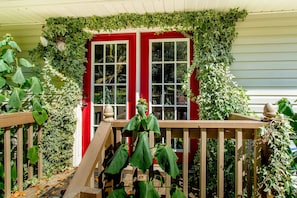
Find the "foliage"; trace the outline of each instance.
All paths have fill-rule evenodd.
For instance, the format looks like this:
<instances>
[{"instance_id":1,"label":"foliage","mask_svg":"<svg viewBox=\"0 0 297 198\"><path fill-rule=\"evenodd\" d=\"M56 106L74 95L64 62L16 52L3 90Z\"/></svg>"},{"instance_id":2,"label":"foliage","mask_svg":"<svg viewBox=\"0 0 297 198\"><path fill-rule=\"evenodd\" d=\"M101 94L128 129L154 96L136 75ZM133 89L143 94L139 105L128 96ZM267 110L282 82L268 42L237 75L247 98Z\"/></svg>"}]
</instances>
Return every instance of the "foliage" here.
<instances>
[{"instance_id":1,"label":"foliage","mask_svg":"<svg viewBox=\"0 0 297 198\"><path fill-rule=\"evenodd\" d=\"M137 108L138 112L127 124L123 129L122 132L131 131L136 138L136 146L129 158L128 153L127 145L123 144L118 148L115 154L107 164L107 167L104 171L105 174L113 175L120 174L121 170L127 166L128 162L134 167L141 170L144 174L153 164L153 157L151 149L149 145L149 141L148 136L149 131L153 131L156 135L160 135L160 130L159 125L157 120L153 114L146 116L147 108L147 104L144 98L138 101ZM177 157L171 147L162 144L158 144L155 149L156 149L154 156L161 168L169 175L175 179L179 173L179 170L177 166ZM142 197L147 198L160 197L154 187L153 184L154 177L152 173L148 176L148 181L138 181L134 182L135 193L136 197ZM108 197L127 197L123 190L123 188L118 188L111 193ZM178 194L175 196L182 194L179 189L172 192Z\"/></svg>"},{"instance_id":2,"label":"foliage","mask_svg":"<svg viewBox=\"0 0 297 198\"><path fill-rule=\"evenodd\" d=\"M27 111L31 111L37 124L43 124L48 118L47 112L41 103L40 96L43 90L43 89L39 80L36 76L25 76L23 72L25 70L30 71L33 69L34 65L30 63L27 59L18 57L18 53L22 50L10 34L6 34L0 42L0 113L9 113ZM16 128L12 126L10 133L12 142L11 155L12 156L11 163L11 169L12 187L13 189L17 179L16 166L16 146L17 146L15 134L16 134ZM0 143L0 188L0 198L3 194L4 177L3 162L4 158L3 145L4 144L3 137L4 130L2 128L0 131L1 136ZM29 154L24 153L24 164L26 164L29 159L31 164L35 164L38 160L38 146L35 145L27 150L26 148L23 150ZM26 136L24 134L24 145L26 144L27 140Z\"/></svg>"},{"instance_id":3,"label":"foliage","mask_svg":"<svg viewBox=\"0 0 297 198\"><path fill-rule=\"evenodd\" d=\"M45 65L42 69L42 80L44 89L48 91L43 93L41 97L48 111L49 117L48 121L44 124L42 140L43 161L44 165L43 170L48 174L56 173L70 166L72 157L73 141L73 134L75 130L76 120L73 104L80 100L80 90L76 83L62 74L58 72L46 61Z\"/></svg>"},{"instance_id":4,"label":"foliage","mask_svg":"<svg viewBox=\"0 0 297 198\"><path fill-rule=\"evenodd\" d=\"M291 164L293 159L289 148L290 142L290 133L292 133L292 129L289 124L287 120L283 119L279 114L276 119L270 122L270 124L262 128L260 132L262 138L260 144L262 149L262 153L265 154L261 156L262 160L262 164L258 171L258 176L259 180L258 185L259 191L271 194L275 197L293 197L297 194L297 189L292 185L294 184L291 177L291 173L292 169ZM268 156L265 158L265 155Z\"/></svg>"}]
</instances>

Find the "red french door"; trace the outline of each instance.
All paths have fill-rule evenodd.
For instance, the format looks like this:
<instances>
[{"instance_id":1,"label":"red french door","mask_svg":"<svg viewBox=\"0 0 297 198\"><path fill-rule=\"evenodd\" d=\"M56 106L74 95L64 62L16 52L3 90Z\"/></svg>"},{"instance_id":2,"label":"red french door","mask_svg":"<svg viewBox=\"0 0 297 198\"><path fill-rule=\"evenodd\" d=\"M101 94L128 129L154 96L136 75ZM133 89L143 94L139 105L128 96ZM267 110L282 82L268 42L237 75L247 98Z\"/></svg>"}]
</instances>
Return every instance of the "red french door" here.
<instances>
[{"instance_id":1,"label":"red french door","mask_svg":"<svg viewBox=\"0 0 297 198\"><path fill-rule=\"evenodd\" d=\"M91 138L103 116L104 108L106 104L110 104L115 112L114 119L128 119L135 115L136 104L139 97L147 99L149 106L149 111L154 113L158 119L170 120L185 119L198 119L197 110L197 105L191 101L182 93L181 88L183 83L183 79L188 67L190 66L193 54L192 43L189 38L185 38L181 33L175 32L171 32L159 34L152 32L108 34L100 34L95 36L88 44L88 51L87 55L88 61L84 78L83 93L82 124L82 152L84 153L88 146ZM198 84L195 79L195 73L191 78L189 86L198 92ZM140 54L139 58L135 54Z\"/></svg>"},{"instance_id":2,"label":"red french door","mask_svg":"<svg viewBox=\"0 0 297 198\"><path fill-rule=\"evenodd\" d=\"M103 118L104 107L108 104L112 106L115 119L129 119L135 114L136 96L135 98L136 88L135 84L136 80L136 33L126 33L124 34L102 34L94 36L92 40L88 44L88 51L87 56L88 60L84 77L83 94L82 125L82 153L84 154L90 142L93 133L95 132L98 125Z\"/></svg>"}]
</instances>

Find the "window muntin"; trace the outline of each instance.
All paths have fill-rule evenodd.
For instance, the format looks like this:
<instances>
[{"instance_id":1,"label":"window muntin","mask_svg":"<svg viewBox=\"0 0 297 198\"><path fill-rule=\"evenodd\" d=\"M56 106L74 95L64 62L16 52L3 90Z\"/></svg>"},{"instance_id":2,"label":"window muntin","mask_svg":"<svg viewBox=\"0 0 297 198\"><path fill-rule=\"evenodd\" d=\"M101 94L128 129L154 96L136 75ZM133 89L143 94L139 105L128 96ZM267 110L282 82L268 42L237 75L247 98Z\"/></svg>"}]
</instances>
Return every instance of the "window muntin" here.
<instances>
[{"instance_id":1,"label":"window muntin","mask_svg":"<svg viewBox=\"0 0 297 198\"><path fill-rule=\"evenodd\" d=\"M150 78L151 88L150 99L151 103L150 107L152 111L158 119L167 120L184 120L189 119L189 102L185 95L181 91L183 80L190 62L190 44L189 39L185 38L177 38L173 39L154 39L150 40Z\"/></svg>"},{"instance_id":2,"label":"window muntin","mask_svg":"<svg viewBox=\"0 0 297 198\"><path fill-rule=\"evenodd\" d=\"M113 108L114 114L115 112L114 119L127 119L127 107L126 100L127 102L128 85L128 69L129 65L128 60L128 41L113 41L103 42L99 42L93 42L92 45L93 49L92 58L92 101L93 106L92 111L93 119L93 127L97 126L103 117L103 112L105 105L110 104Z\"/></svg>"}]
</instances>

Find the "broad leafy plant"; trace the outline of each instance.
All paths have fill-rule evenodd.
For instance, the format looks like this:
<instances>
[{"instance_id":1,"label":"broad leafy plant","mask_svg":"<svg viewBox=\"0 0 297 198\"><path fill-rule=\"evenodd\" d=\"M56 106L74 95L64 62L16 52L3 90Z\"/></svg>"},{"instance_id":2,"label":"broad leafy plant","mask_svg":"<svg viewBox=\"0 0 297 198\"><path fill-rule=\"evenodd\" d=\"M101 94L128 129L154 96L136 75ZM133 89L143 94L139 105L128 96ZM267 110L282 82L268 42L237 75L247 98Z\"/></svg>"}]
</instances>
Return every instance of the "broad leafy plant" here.
<instances>
[{"instance_id":1,"label":"broad leafy plant","mask_svg":"<svg viewBox=\"0 0 297 198\"><path fill-rule=\"evenodd\" d=\"M37 124L41 125L47 120L48 116L40 100L40 96L43 91L39 78L35 76L26 77L23 72L25 69L30 70L35 66L26 59L17 57L21 49L17 43L16 43L11 35L7 34L0 42L0 113L8 113L28 111L32 112L34 118ZM29 149L23 159L29 159L31 164L37 163L38 159L38 146L35 145ZM3 130L0 131L1 136L0 143L1 147L0 154L0 189L3 189L4 170L3 169ZM12 158L11 178L15 182L17 178L15 157ZM17 129L13 128L11 130L11 139L15 140L14 135ZM16 144L13 144L11 152L13 157L16 150ZM0 192L0 195L4 192Z\"/></svg>"},{"instance_id":2,"label":"broad leafy plant","mask_svg":"<svg viewBox=\"0 0 297 198\"><path fill-rule=\"evenodd\" d=\"M138 113L131 119L123 129L122 132L131 131L136 138L136 145L130 157L127 144L122 144L117 150L114 155L108 163L104 173L108 175L113 175L120 174L121 170L125 168L129 164L145 173L153 164L153 158L155 158L160 167L169 175L173 178L176 178L179 174L179 170L177 164L177 157L171 147L160 143L156 144L154 148L150 148L149 140L148 136L150 131L153 131L155 135L160 136L160 130L157 118L152 114L146 115L147 111L147 104L145 99L139 99L137 106ZM134 186L135 192L131 194L137 197L146 198L160 197L155 189L153 184L154 176L150 173L147 181L135 181ZM127 193L125 191L123 185L119 188L114 190L109 196L110 198L114 197L115 198L127 197ZM184 195L178 187L174 187L172 191L172 197L185 197Z\"/></svg>"}]
</instances>

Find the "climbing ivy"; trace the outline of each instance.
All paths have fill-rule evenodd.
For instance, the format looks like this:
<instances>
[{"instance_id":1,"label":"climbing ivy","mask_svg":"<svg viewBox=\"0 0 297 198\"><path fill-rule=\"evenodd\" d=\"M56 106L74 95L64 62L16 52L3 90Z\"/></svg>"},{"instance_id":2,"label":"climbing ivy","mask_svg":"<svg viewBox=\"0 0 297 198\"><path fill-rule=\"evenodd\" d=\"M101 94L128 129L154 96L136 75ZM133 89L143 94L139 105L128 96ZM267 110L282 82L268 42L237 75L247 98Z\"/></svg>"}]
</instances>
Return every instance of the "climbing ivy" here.
<instances>
[{"instance_id":1,"label":"climbing ivy","mask_svg":"<svg viewBox=\"0 0 297 198\"><path fill-rule=\"evenodd\" d=\"M217 115L216 119L221 119L233 111L246 110L240 105L246 105L246 98L243 91L237 91L238 87L231 83L229 77L227 83L222 85L223 89L217 90L231 92L233 97L225 98L226 94L218 96L220 98L214 98L212 94L215 92L207 87L210 82L205 79L208 70L202 70L208 67L214 69L223 66L222 71L217 75L213 76L213 81L223 78L233 60L231 53L232 42L236 36L235 28L237 20L243 20L247 14L246 10L231 9L227 12L212 10L189 12L155 13L138 14L132 13L127 13L111 16L100 17L98 16L74 18L70 17L48 18L42 32L41 43L33 50L31 54L37 57L46 58L51 66L77 84L60 88L78 90L77 94L81 95L86 59L86 44L88 40L92 38L93 33L108 32L131 28L159 28L160 32L171 31L173 30L181 32L192 39L194 46L194 57L186 79L184 83L185 90L199 105L201 110L205 110L212 115ZM205 98L198 98L192 94L192 90L188 89L188 78L195 69L197 74L196 78L200 81L201 91L205 92ZM78 101L73 99L67 106L63 107L63 102L58 108L65 109L76 108ZM227 106L218 109L213 99L218 99L226 102ZM210 119L207 114L201 113L199 118ZM69 120L74 120L74 115L68 113ZM60 123L57 123L56 128L60 128ZM72 138L71 131L68 139ZM212 101L208 103L203 103L203 101ZM225 81L218 81L224 83Z\"/></svg>"}]
</instances>

